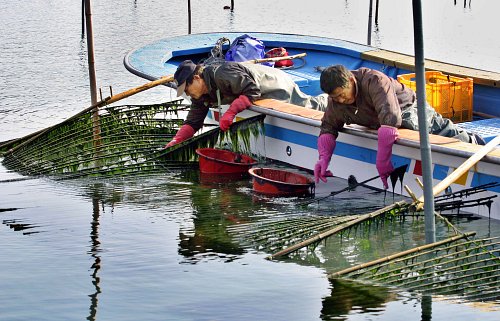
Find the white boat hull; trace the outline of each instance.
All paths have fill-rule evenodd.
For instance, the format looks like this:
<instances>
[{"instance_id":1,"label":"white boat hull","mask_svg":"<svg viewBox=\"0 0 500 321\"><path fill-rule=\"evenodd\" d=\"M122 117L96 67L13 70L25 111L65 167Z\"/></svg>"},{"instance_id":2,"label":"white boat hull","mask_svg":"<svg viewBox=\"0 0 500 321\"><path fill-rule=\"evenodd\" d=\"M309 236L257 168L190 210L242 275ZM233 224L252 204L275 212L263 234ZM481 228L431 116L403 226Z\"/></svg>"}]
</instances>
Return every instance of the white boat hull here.
<instances>
[{"instance_id":1,"label":"white boat hull","mask_svg":"<svg viewBox=\"0 0 500 321\"><path fill-rule=\"evenodd\" d=\"M263 147L259 144L259 153L264 152L267 158L275 160L308 170L312 172L318 157L316 145L319 132L319 121L311 121L304 118L302 123L300 117L294 120L287 119L287 114L277 116L267 115L265 119L265 135ZM375 165L377 149L377 138L375 133L355 128L348 128L338 136L336 149L329 168L335 176L346 179L353 174L359 182L378 175ZM417 180L422 181L421 170L421 156L419 146L413 146L403 138L394 145L392 160L395 167L407 164L407 171L404 176L403 185L407 185L411 191L419 197L424 193ZM500 182L500 172L496 157L488 155L457 180L450 186L452 193L491 182ZM446 177L467 160L472 153L467 151L460 155L452 155L455 150L442 147L432 149L432 174L434 186ZM466 208L461 211L500 220L500 204L498 186L491 189L474 195L474 199L490 197L495 197L490 207L484 205ZM316 187L316 193L319 197L339 188L329 183L320 182ZM393 192L407 196L411 196L398 181ZM245 118L257 115L256 111L246 111L237 116ZM368 185L382 189L382 184L380 180L372 180ZM251 109L262 111L259 107Z\"/></svg>"}]
</instances>

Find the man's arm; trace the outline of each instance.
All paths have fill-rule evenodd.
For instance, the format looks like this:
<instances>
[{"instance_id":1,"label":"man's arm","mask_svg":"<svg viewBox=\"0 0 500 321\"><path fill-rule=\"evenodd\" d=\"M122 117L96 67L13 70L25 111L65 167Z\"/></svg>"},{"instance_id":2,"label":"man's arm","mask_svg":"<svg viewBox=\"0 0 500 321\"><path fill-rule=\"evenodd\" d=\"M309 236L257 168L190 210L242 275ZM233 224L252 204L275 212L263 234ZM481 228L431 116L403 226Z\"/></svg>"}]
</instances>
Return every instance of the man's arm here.
<instances>
[{"instance_id":1,"label":"man's arm","mask_svg":"<svg viewBox=\"0 0 500 321\"><path fill-rule=\"evenodd\" d=\"M182 126L177 132L175 136L169 143L165 145L164 149L165 148L181 143L181 142L190 138L194 135L196 131L203 127L204 120L209 110L209 104L205 105L201 100L199 101L194 101Z\"/></svg>"},{"instance_id":2,"label":"man's arm","mask_svg":"<svg viewBox=\"0 0 500 321\"><path fill-rule=\"evenodd\" d=\"M390 78L383 73L377 72L370 76L362 85L366 87L361 89L367 92L369 97L372 101L374 107L377 114L380 125L385 125L398 128L401 126L401 110L393 83Z\"/></svg>"}]
</instances>

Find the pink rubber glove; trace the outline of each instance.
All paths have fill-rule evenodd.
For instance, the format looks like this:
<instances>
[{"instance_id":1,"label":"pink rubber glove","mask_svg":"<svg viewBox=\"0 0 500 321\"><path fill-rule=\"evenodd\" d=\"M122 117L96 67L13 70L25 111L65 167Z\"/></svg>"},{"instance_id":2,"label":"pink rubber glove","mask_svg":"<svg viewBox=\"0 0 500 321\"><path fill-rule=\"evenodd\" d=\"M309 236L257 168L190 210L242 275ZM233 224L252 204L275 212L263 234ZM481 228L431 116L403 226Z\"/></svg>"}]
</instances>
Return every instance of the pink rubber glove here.
<instances>
[{"instance_id":1,"label":"pink rubber glove","mask_svg":"<svg viewBox=\"0 0 500 321\"><path fill-rule=\"evenodd\" d=\"M336 139L334 135L327 133L319 135L317 144L318 146L319 159L315 166L314 170L315 180L318 184L320 179L324 182L327 182L327 176L334 176L328 168L332 155L336 145Z\"/></svg>"},{"instance_id":2,"label":"pink rubber glove","mask_svg":"<svg viewBox=\"0 0 500 321\"><path fill-rule=\"evenodd\" d=\"M241 95L233 101L230 106L228 110L224 113L222 117L219 121L220 128L224 131L228 130L234 119L236 115L237 114L252 105L252 104L248 97L244 95Z\"/></svg>"},{"instance_id":3,"label":"pink rubber glove","mask_svg":"<svg viewBox=\"0 0 500 321\"><path fill-rule=\"evenodd\" d=\"M182 142L183 141L190 138L194 135L195 131L190 125L186 124L185 124L181 126L181 127L177 132L175 136L169 143L164 146L164 148L167 148Z\"/></svg>"},{"instance_id":4,"label":"pink rubber glove","mask_svg":"<svg viewBox=\"0 0 500 321\"><path fill-rule=\"evenodd\" d=\"M384 190L388 188L387 178L388 178L394 169L394 168L391 162L392 151L392 147L398 136L398 132L397 128L388 126L383 126L378 129L378 150L376 160L376 166L384 187Z\"/></svg>"}]
</instances>

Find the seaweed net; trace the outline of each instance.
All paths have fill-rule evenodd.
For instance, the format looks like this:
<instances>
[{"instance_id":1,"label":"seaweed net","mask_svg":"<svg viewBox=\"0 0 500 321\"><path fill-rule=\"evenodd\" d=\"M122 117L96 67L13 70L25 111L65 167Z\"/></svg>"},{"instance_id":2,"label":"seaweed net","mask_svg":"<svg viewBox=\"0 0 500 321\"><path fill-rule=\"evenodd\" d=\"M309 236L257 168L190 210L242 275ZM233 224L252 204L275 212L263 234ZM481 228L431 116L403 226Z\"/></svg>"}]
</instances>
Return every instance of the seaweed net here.
<instances>
[{"instance_id":1,"label":"seaweed net","mask_svg":"<svg viewBox=\"0 0 500 321\"><path fill-rule=\"evenodd\" d=\"M0 151L4 153L3 165L8 169L30 176L50 176L54 178L71 178L85 176L112 176L155 172L177 167L195 166L196 155L195 150L201 147L213 147L220 140L236 140L238 136L250 137L240 134L250 131L255 132L259 130L249 124L264 119L248 119L237 125L233 124L229 132L222 132L216 127L170 148L163 149L164 144L172 139L183 122L178 113L190 107L178 100L160 104L140 105L108 106L98 109L97 116L93 109L88 109L60 123L25 138L0 144ZM232 145L237 146L248 145L248 138Z\"/></svg>"},{"instance_id":2,"label":"seaweed net","mask_svg":"<svg viewBox=\"0 0 500 321\"><path fill-rule=\"evenodd\" d=\"M451 298L465 299L469 301L493 301L500 300L500 237L487 238L474 240L468 239L475 233L468 233L392 255L388 257L359 265L331 274L330 278L334 279L339 278L359 281L378 285L402 288L407 290L436 295L441 295Z\"/></svg>"},{"instance_id":3,"label":"seaweed net","mask_svg":"<svg viewBox=\"0 0 500 321\"><path fill-rule=\"evenodd\" d=\"M364 223L368 226L375 226L375 222L381 220L392 220L397 217L402 217L400 214L407 211L409 206L406 202L402 201L390 205L383 208L366 214L358 215L298 215L294 217L283 217L279 216L268 219L250 223L236 225L229 228L229 232L233 234L241 243L250 245L259 250L272 253L268 258L273 259L290 254L304 248L309 249L313 249L323 240L334 235L342 233L346 233L357 228Z\"/></svg>"},{"instance_id":4,"label":"seaweed net","mask_svg":"<svg viewBox=\"0 0 500 321\"><path fill-rule=\"evenodd\" d=\"M359 282L378 286L395 287L405 290L443 296L447 299L464 299L470 301L494 301L500 299L500 237L487 238L474 240L475 232L463 234L445 218L436 214L439 223L444 225L441 229L442 236L449 237L441 241L411 248L401 252L388 252L385 257L353 266L329 275L330 279L338 279ZM352 257L364 256L363 248L355 245L357 240L380 239L375 231L381 230L408 234L423 232L419 227L424 220L424 216L419 212L414 212L408 203L401 201L370 213L359 215L298 215L294 217L274 217L250 223L236 225L229 228L229 232L241 243L271 254L266 258L275 259L289 255L293 259L314 258L317 246L324 242L323 252L328 253L327 245L336 247L333 253L346 253ZM339 242L326 243L326 239L336 235ZM382 237L384 244L394 242ZM412 225L416 230L409 229L402 226ZM377 252L382 253L385 249L379 248Z\"/></svg>"}]
</instances>

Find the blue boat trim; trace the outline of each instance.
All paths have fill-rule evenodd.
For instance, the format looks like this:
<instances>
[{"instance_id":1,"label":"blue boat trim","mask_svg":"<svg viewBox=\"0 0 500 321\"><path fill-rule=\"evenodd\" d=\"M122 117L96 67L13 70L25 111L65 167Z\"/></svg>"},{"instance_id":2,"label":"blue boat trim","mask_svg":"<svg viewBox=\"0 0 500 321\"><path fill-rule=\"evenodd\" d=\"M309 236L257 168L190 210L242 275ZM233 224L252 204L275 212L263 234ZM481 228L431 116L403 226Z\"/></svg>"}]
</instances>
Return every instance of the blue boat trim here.
<instances>
[{"instance_id":1,"label":"blue boat trim","mask_svg":"<svg viewBox=\"0 0 500 321\"><path fill-rule=\"evenodd\" d=\"M315 149L317 148L317 136L269 124L265 124L265 130L266 136L298 145ZM341 142L337 142L335 150L335 155L344 157L370 164L376 165L376 151L371 149L358 146ZM490 175L474 172L470 187L474 187L488 183L500 181L498 177ZM442 165L435 164L433 171L433 179L442 180L448 176L450 167ZM395 168L404 165L408 165L407 172L409 171L412 160L413 159L393 154L392 159ZM500 187L487 189L500 194Z\"/></svg>"},{"instance_id":2,"label":"blue boat trim","mask_svg":"<svg viewBox=\"0 0 500 321\"><path fill-rule=\"evenodd\" d=\"M272 125L269 124L265 124L265 132L266 136L291 143L307 147L316 149L317 143L317 136L309 134L306 134L301 132Z\"/></svg>"},{"instance_id":3,"label":"blue boat trim","mask_svg":"<svg viewBox=\"0 0 500 321\"><path fill-rule=\"evenodd\" d=\"M433 174L433 178L438 180L442 180L446 178L448 175L448 174L450 167L437 164L435 166L434 164Z\"/></svg>"},{"instance_id":4,"label":"blue boat trim","mask_svg":"<svg viewBox=\"0 0 500 321\"><path fill-rule=\"evenodd\" d=\"M482 173L479 173L475 172L472 178L471 183L471 187L476 187L484 184L491 183L498 183L499 181L499 177L486 174ZM491 188L487 188L487 190L498 193L500 193L500 186L496 186L498 187Z\"/></svg>"},{"instance_id":5,"label":"blue boat trim","mask_svg":"<svg viewBox=\"0 0 500 321\"><path fill-rule=\"evenodd\" d=\"M265 124L265 130L266 136L298 145L315 149L317 148L317 136L315 135L307 134L297 131L281 127L268 124ZM344 157L371 164L376 164L376 151L371 149L354 145L341 142L337 142L335 150L335 155ZM396 155L393 155L392 160L396 167L404 165L410 165L412 159Z\"/></svg>"}]
</instances>

